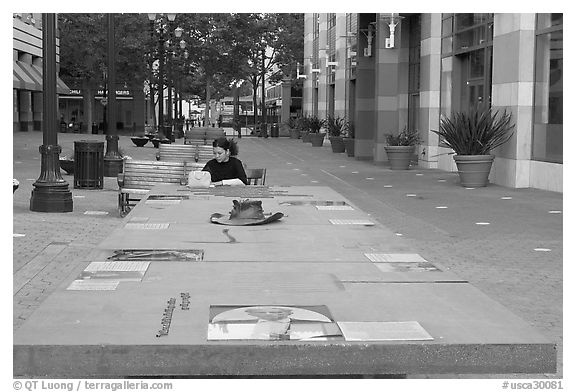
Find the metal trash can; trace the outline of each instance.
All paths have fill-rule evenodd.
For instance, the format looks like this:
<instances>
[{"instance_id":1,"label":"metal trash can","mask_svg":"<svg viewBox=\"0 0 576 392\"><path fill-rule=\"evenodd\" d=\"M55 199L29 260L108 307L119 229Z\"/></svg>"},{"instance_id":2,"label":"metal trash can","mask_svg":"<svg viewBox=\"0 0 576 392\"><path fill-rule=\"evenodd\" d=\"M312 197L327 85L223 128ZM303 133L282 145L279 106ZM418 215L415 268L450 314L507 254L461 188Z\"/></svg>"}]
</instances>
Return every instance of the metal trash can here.
<instances>
[{"instance_id":1,"label":"metal trash can","mask_svg":"<svg viewBox=\"0 0 576 392\"><path fill-rule=\"evenodd\" d=\"M277 123L273 123L271 127L270 134L271 137L279 137L279 127Z\"/></svg>"},{"instance_id":2,"label":"metal trash can","mask_svg":"<svg viewBox=\"0 0 576 392\"><path fill-rule=\"evenodd\" d=\"M91 140L74 141L74 188L95 189L103 189L104 157L104 142Z\"/></svg>"}]
</instances>

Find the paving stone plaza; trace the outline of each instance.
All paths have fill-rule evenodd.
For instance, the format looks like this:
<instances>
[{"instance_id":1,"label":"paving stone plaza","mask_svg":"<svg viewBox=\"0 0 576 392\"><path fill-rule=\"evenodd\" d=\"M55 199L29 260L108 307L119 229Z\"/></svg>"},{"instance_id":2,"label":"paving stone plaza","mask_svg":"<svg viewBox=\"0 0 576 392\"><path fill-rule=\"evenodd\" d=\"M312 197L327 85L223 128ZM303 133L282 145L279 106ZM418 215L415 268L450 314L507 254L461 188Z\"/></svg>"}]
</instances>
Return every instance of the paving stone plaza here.
<instances>
[{"instance_id":1,"label":"paving stone plaza","mask_svg":"<svg viewBox=\"0 0 576 392\"><path fill-rule=\"evenodd\" d=\"M537 331L558 345L558 370L556 374L539 374L530 376L552 378L562 377L562 212L562 194L530 189L514 189L493 185L483 188L467 189L459 185L456 173L414 168L408 171L393 171L385 166L356 160L345 155L332 153L328 145L318 148L289 138L270 138L245 137L239 139L240 157L249 167L267 167L267 185L328 186L346 197L375 220L395 234L405 246L424 259L437 264L467 281L534 327ZM42 141L41 132L14 133L14 177L20 181L20 187L13 196L13 265L14 275L13 298L14 309L13 326L16 332L43 302L78 268L76 260L89 252L130 218L130 214L123 220L117 212L117 186L115 178L105 177L104 186L101 190L72 189L74 208L72 213L39 213L28 210L32 185L39 173L38 146ZM124 154L136 159L154 159L157 150L151 146L136 148L127 136L120 136L120 147ZM64 153L72 153L74 140L103 139L102 135L59 134L59 141ZM72 183L72 176L64 174L63 178ZM498 378L502 375L493 374L488 377Z\"/></svg>"}]
</instances>

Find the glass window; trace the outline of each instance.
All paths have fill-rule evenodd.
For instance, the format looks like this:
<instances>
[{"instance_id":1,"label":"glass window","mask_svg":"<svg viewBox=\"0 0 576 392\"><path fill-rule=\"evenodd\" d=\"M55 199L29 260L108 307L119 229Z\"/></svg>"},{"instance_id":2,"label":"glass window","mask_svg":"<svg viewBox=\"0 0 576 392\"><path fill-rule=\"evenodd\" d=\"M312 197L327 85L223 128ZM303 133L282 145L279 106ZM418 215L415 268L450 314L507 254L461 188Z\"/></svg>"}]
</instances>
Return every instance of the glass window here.
<instances>
[{"instance_id":1,"label":"glass window","mask_svg":"<svg viewBox=\"0 0 576 392\"><path fill-rule=\"evenodd\" d=\"M331 28L335 26L336 24L336 14L334 13L329 13L328 16L328 28Z\"/></svg>"},{"instance_id":2,"label":"glass window","mask_svg":"<svg viewBox=\"0 0 576 392\"><path fill-rule=\"evenodd\" d=\"M442 34L444 35L451 34L452 32L452 23L453 19L450 15L450 17L443 19L442 24Z\"/></svg>"},{"instance_id":3,"label":"glass window","mask_svg":"<svg viewBox=\"0 0 576 392\"><path fill-rule=\"evenodd\" d=\"M561 13L558 13L554 14L538 14L538 15L537 29L539 30L555 26L562 25L563 23L563 14Z\"/></svg>"},{"instance_id":4,"label":"glass window","mask_svg":"<svg viewBox=\"0 0 576 392\"><path fill-rule=\"evenodd\" d=\"M476 28L459 33L455 34L456 40L456 49L466 49L483 44L486 41L485 26L481 26Z\"/></svg>"},{"instance_id":5,"label":"glass window","mask_svg":"<svg viewBox=\"0 0 576 392\"><path fill-rule=\"evenodd\" d=\"M563 157L563 30L553 32L537 35L536 40L536 62L534 114L533 147L533 160L562 163ZM552 17L548 17L544 20L552 21Z\"/></svg>"},{"instance_id":6,"label":"glass window","mask_svg":"<svg viewBox=\"0 0 576 392\"><path fill-rule=\"evenodd\" d=\"M475 14L470 13L466 14L455 14L455 30L458 31L470 27L488 22L490 14Z\"/></svg>"},{"instance_id":7,"label":"glass window","mask_svg":"<svg viewBox=\"0 0 576 392\"><path fill-rule=\"evenodd\" d=\"M452 51L452 43L453 39L451 35L450 37L442 38L442 54L451 53Z\"/></svg>"},{"instance_id":8,"label":"glass window","mask_svg":"<svg viewBox=\"0 0 576 392\"><path fill-rule=\"evenodd\" d=\"M484 57L485 50L477 50L470 53L470 73L469 78L479 78L484 76L485 56Z\"/></svg>"}]
</instances>

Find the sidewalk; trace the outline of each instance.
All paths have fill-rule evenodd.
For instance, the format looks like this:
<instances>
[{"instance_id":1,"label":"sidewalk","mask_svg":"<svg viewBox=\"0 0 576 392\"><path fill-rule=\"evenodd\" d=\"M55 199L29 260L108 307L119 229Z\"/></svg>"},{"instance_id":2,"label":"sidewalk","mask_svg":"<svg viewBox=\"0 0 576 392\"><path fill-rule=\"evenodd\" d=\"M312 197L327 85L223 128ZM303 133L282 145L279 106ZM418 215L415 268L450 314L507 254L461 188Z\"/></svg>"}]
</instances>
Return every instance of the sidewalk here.
<instances>
[{"instance_id":1,"label":"sidewalk","mask_svg":"<svg viewBox=\"0 0 576 392\"><path fill-rule=\"evenodd\" d=\"M502 304L558 344L558 373L554 375L533 375L533 377L562 377L562 219L562 194L530 189L514 189L493 185L484 188L467 189L459 185L457 174L435 170L414 168L408 171L391 171L388 167L332 153L328 141L319 149L297 139L243 137L238 139L239 157L249 168L267 167L266 185L318 185L331 187L406 241L406 245L426 259L443 267L468 280L481 291ZM13 213L14 329L18 328L36 308L73 269L75 256L86 252L107 237L122 221L117 212L117 186L115 178L105 178L103 190L73 189L73 176L63 174L73 195L74 211L69 213L39 213L29 211L32 184L40 175L40 157L38 146L42 144L42 134L38 132L13 133L13 176L20 181L20 187L13 196ZM151 144L137 149L128 136L120 136L119 148L132 158L154 160L156 151ZM73 155L73 140L104 140L104 135L58 134L58 141L65 155ZM527 379L531 375L518 375Z\"/></svg>"}]
</instances>

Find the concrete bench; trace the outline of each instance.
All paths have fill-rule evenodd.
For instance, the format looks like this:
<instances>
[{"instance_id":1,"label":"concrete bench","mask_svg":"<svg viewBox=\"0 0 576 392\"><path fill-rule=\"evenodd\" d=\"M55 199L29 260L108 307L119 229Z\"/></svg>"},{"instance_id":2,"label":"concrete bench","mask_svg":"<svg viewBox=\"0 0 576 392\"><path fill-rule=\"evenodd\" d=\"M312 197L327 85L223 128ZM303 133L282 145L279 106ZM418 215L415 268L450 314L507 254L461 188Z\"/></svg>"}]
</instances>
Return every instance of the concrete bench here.
<instances>
[{"instance_id":1,"label":"concrete bench","mask_svg":"<svg viewBox=\"0 0 576 392\"><path fill-rule=\"evenodd\" d=\"M156 185L164 183L175 183L180 184L181 180L186 177L186 173L191 170L201 170L204 165L193 162L187 163L183 161L176 162L162 161L152 161L125 159L123 163L123 172L118 174L117 179L119 188L118 201L118 208L121 216L126 215L130 210L150 189Z\"/></svg>"},{"instance_id":2,"label":"concrete bench","mask_svg":"<svg viewBox=\"0 0 576 392\"><path fill-rule=\"evenodd\" d=\"M161 161L180 162L195 162L204 164L208 161L213 158L213 149L211 145L197 144L184 145L168 144L159 144L159 150L156 156L157 160Z\"/></svg>"},{"instance_id":3,"label":"concrete bench","mask_svg":"<svg viewBox=\"0 0 576 392\"><path fill-rule=\"evenodd\" d=\"M193 128L186 131L184 135L184 144L192 144L201 142L205 145L212 145L212 141L220 137L226 136L225 132L223 128L216 128L202 127L200 128Z\"/></svg>"}]
</instances>

